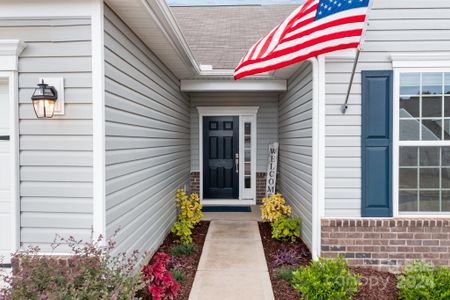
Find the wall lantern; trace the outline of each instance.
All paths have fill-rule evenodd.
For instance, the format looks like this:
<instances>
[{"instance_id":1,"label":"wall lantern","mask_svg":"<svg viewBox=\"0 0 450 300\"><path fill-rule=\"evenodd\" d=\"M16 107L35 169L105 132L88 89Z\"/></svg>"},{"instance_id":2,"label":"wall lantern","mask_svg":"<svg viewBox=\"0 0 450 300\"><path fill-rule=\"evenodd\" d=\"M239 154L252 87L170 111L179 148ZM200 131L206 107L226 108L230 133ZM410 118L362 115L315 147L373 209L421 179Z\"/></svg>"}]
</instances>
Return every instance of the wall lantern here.
<instances>
[{"instance_id":1,"label":"wall lantern","mask_svg":"<svg viewBox=\"0 0 450 300\"><path fill-rule=\"evenodd\" d=\"M58 98L57 90L53 86L46 84L43 79L38 85L33 94L31 98L36 116L39 118L53 118L55 109L55 104Z\"/></svg>"}]
</instances>

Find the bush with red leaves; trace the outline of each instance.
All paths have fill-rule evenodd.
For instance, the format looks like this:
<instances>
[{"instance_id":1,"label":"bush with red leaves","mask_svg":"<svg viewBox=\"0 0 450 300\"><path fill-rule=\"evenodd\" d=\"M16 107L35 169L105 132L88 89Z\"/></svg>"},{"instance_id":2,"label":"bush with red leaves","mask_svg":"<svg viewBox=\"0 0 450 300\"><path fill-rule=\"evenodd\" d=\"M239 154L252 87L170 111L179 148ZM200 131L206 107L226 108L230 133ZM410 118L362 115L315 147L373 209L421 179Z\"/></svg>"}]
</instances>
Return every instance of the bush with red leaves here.
<instances>
[{"instance_id":1,"label":"bush with red leaves","mask_svg":"<svg viewBox=\"0 0 450 300\"><path fill-rule=\"evenodd\" d=\"M151 265L142 267L142 270L145 287L150 294L153 300L172 300L176 295L180 287L179 283L175 280L171 274L168 269L168 265L171 261L171 256L163 252L158 252L154 257L154 263Z\"/></svg>"}]
</instances>

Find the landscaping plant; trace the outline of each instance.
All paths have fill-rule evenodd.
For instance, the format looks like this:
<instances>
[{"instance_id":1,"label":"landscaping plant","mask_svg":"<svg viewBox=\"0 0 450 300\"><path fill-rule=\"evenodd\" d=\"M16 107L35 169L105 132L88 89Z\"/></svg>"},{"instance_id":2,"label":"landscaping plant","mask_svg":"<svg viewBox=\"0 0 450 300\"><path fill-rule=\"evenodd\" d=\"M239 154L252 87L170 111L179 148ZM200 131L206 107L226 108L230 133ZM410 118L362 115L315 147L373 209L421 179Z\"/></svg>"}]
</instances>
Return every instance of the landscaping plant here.
<instances>
[{"instance_id":1,"label":"landscaping plant","mask_svg":"<svg viewBox=\"0 0 450 300\"><path fill-rule=\"evenodd\" d=\"M294 271L292 281L293 287L301 293L303 297L302 299L311 300L327 300L332 299L347 300L351 300L358 290L360 284L359 277L351 272L342 257L338 257L335 259L327 259L319 258L319 260L311 262L309 266L300 268Z\"/></svg>"},{"instance_id":2,"label":"landscaping plant","mask_svg":"<svg viewBox=\"0 0 450 300\"><path fill-rule=\"evenodd\" d=\"M261 210L263 222L268 222L272 223L284 216L290 216L292 212L291 206L286 204L284 199L281 194L276 193L272 196L264 198L262 200Z\"/></svg>"},{"instance_id":3,"label":"landscaping plant","mask_svg":"<svg viewBox=\"0 0 450 300\"><path fill-rule=\"evenodd\" d=\"M199 199L198 194L192 193L189 197L183 189L178 189L176 194L176 198L177 206L179 209L177 220L173 226L171 230L173 233L179 237L179 242L184 245L188 245L192 243L192 230L200 221L202 217L202 206Z\"/></svg>"},{"instance_id":4,"label":"landscaping plant","mask_svg":"<svg viewBox=\"0 0 450 300\"><path fill-rule=\"evenodd\" d=\"M299 264L300 260L296 250L292 248L290 250L286 247L281 247L272 257L273 259L272 264L274 267L278 267L287 265L291 266L295 266Z\"/></svg>"},{"instance_id":5,"label":"landscaping plant","mask_svg":"<svg viewBox=\"0 0 450 300\"><path fill-rule=\"evenodd\" d=\"M421 261L415 261L410 264L405 266L402 275L398 276L398 282L397 286L399 291L399 295L400 299L409 300L446 300L450 299L450 269L443 267L434 267L431 265Z\"/></svg>"},{"instance_id":6,"label":"landscaping plant","mask_svg":"<svg viewBox=\"0 0 450 300\"><path fill-rule=\"evenodd\" d=\"M112 256L111 252L115 246L115 242L110 240L106 246L102 246L102 235L94 242L84 242L77 240L73 237L66 239L58 236L54 245L54 251L63 244L72 250L72 256L60 257L41 255L39 247L33 247L13 253L11 261L14 267L13 274L0 277L0 283L3 279L8 285L0 291L0 299L108 299L133 299L137 291L142 288L141 276L135 269L139 257L136 251L131 254L122 253Z\"/></svg>"},{"instance_id":7,"label":"landscaping plant","mask_svg":"<svg viewBox=\"0 0 450 300\"><path fill-rule=\"evenodd\" d=\"M168 268L168 264L171 262L171 257L167 254L163 252L155 253L154 259L154 263L148 266L144 266L141 271L142 271L143 281L144 282L146 291L150 294L152 300L172 300L176 296L178 291L180 287L179 283L174 279Z\"/></svg>"},{"instance_id":8,"label":"landscaping plant","mask_svg":"<svg viewBox=\"0 0 450 300\"><path fill-rule=\"evenodd\" d=\"M275 271L277 278L281 279L289 283L292 283L293 276L293 272L294 268L291 266L282 266L276 269L275 270Z\"/></svg>"},{"instance_id":9,"label":"landscaping plant","mask_svg":"<svg viewBox=\"0 0 450 300\"><path fill-rule=\"evenodd\" d=\"M173 246L170 250L170 254L174 256L189 255L194 253L195 249L194 245L192 244L180 244Z\"/></svg>"},{"instance_id":10,"label":"landscaping plant","mask_svg":"<svg viewBox=\"0 0 450 300\"><path fill-rule=\"evenodd\" d=\"M191 221L187 220L177 220L174 224L171 230L175 235L179 237L179 242L184 245L188 245L192 244L192 230L194 226Z\"/></svg>"},{"instance_id":11,"label":"landscaping plant","mask_svg":"<svg viewBox=\"0 0 450 300\"><path fill-rule=\"evenodd\" d=\"M300 230L301 218L297 218L293 219L289 217L283 216L272 223L272 238L286 242L295 242L300 236Z\"/></svg>"}]
</instances>

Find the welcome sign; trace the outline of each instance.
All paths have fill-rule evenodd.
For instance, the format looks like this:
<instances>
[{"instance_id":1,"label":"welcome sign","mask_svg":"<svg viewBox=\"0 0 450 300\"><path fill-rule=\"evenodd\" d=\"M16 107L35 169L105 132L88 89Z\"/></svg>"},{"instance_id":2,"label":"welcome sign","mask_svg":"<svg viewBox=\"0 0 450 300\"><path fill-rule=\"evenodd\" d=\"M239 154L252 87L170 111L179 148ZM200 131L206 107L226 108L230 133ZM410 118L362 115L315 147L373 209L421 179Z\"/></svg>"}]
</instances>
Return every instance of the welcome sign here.
<instances>
[{"instance_id":1,"label":"welcome sign","mask_svg":"<svg viewBox=\"0 0 450 300\"><path fill-rule=\"evenodd\" d=\"M266 197L269 197L275 194L276 184L277 166L278 156L279 144L277 143L273 143L269 145L269 159L267 172L266 187Z\"/></svg>"}]
</instances>

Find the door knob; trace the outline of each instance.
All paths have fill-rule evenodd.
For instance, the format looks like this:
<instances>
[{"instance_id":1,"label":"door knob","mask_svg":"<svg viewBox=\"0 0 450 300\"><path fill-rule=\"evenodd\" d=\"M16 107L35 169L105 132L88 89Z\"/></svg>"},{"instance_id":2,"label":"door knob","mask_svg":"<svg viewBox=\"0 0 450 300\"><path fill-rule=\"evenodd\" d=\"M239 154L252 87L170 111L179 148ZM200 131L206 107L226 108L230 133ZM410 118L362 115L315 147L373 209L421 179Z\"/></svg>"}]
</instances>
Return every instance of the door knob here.
<instances>
[{"instance_id":1,"label":"door knob","mask_svg":"<svg viewBox=\"0 0 450 300\"><path fill-rule=\"evenodd\" d=\"M236 153L235 156L235 165L236 173L239 173L239 153Z\"/></svg>"}]
</instances>

